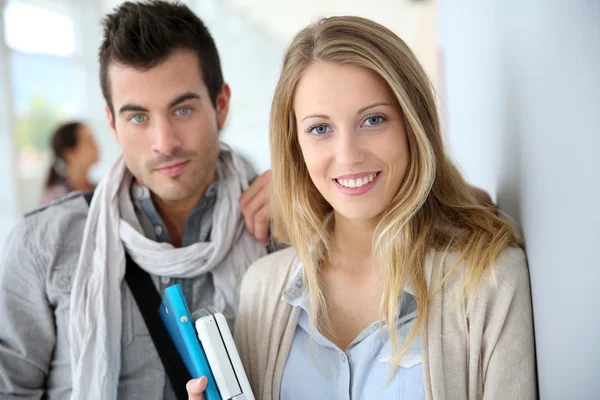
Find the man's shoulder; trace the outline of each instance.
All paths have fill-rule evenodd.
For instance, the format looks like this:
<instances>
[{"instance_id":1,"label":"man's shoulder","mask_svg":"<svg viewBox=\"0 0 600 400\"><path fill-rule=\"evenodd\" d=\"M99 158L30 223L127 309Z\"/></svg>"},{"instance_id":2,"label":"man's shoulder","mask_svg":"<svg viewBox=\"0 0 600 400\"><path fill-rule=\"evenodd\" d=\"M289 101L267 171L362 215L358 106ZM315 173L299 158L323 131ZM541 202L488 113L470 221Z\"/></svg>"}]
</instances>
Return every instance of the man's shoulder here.
<instances>
[{"instance_id":1,"label":"man's shoulder","mask_svg":"<svg viewBox=\"0 0 600 400\"><path fill-rule=\"evenodd\" d=\"M27 229L31 240L41 246L79 247L81 241L89 207L82 193L78 192L73 192L56 200L49 204L27 212L19 224L23 229Z\"/></svg>"},{"instance_id":2,"label":"man's shoulder","mask_svg":"<svg viewBox=\"0 0 600 400\"><path fill-rule=\"evenodd\" d=\"M55 289L62 291L69 290L73 270L77 264L88 208L87 204L81 195L73 194L45 206L27 213L16 225L12 230L5 243L0 270L7 271L18 271L23 276L35 276L31 284L33 288L35 282L45 282ZM13 272L3 276L16 276Z\"/></svg>"}]
</instances>

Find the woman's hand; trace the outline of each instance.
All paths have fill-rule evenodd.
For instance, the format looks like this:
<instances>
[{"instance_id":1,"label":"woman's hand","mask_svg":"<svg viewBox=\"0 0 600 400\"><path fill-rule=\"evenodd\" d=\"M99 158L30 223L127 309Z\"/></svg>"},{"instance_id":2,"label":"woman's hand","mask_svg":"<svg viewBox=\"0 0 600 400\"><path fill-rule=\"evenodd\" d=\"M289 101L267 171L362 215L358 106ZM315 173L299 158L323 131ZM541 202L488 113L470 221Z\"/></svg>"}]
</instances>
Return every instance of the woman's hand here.
<instances>
[{"instance_id":1,"label":"woman's hand","mask_svg":"<svg viewBox=\"0 0 600 400\"><path fill-rule=\"evenodd\" d=\"M187 391L189 400L205 400L203 393L207 387L208 379L205 377L200 377L202 378L193 379L188 382L186 386Z\"/></svg>"}]
</instances>

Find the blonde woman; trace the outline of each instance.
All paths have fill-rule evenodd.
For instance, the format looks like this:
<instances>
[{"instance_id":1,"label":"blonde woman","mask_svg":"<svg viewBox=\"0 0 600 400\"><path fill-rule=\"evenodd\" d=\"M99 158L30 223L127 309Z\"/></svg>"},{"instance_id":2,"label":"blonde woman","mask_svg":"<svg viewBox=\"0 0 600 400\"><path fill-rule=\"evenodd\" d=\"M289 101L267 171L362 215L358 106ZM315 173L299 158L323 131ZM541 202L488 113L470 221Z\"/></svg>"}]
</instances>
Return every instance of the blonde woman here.
<instances>
[{"instance_id":1,"label":"blonde woman","mask_svg":"<svg viewBox=\"0 0 600 400\"><path fill-rule=\"evenodd\" d=\"M235 334L238 347L257 399L531 399L537 397L532 314L528 273L525 256L510 226L477 202L470 189L444 151L432 88L423 70L405 43L385 27L359 17L332 17L301 30L287 51L272 104L270 132L273 187L272 200L274 233L278 239L293 246L255 262L243 280ZM191 399L200 398L205 377L187 384Z\"/></svg>"}]
</instances>

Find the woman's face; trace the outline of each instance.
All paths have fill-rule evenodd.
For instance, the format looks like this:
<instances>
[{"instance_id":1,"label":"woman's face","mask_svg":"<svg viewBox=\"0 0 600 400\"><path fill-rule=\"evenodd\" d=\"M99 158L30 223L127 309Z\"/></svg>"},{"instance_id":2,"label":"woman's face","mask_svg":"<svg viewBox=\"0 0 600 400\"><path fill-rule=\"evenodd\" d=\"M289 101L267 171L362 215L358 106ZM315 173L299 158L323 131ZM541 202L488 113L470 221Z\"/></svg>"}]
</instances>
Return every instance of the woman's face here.
<instances>
[{"instance_id":1,"label":"woman's face","mask_svg":"<svg viewBox=\"0 0 600 400\"><path fill-rule=\"evenodd\" d=\"M294 106L299 142L306 165L314 185L339 215L352 220L364 220L377 217L389 206L404 181L410 158L403 117L394 95L385 81L375 71L359 66L316 61L304 73L297 86L294 98Z\"/></svg>"},{"instance_id":2,"label":"woman's face","mask_svg":"<svg viewBox=\"0 0 600 400\"><path fill-rule=\"evenodd\" d=\"M99 152L91 131L87 126L83 125L78 128L77 135L77 145L69 153L67 161L70 167L81 168L89 168L98 161L98 154Z\"/></svg>"}]
</instances>

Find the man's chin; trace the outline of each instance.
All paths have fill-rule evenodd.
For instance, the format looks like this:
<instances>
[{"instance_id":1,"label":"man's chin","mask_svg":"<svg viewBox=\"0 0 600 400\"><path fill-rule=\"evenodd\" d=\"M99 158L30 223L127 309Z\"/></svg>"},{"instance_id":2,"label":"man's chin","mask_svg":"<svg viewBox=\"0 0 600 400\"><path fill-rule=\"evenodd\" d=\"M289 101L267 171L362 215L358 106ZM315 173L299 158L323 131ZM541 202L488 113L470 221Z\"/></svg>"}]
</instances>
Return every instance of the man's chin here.
<instances>
[{"instance_id":1,"label":"man's chin","mask_svg":"<svg viewBox=\"0 0 600 400\"><path fill-rule=\"evenodd\" d=\"M149 187L150 191L157 197L161 200L168 202L173 202L180 201L188 199L194 195L193 191L188 188L184 187L180 185L166 184L157 184L153 187Z\"/></svg>"},{"instance_id":2,"label":"man's chin","mask_svg":"<svg viewBox=\"0 0 600 400\"><path fill-rule=\"evenodd\" d=\"M151 182L147 186L154 195L164 201L171 202L181 201L196 197L199 193L203 185L199 184L193 176L178 175L180 176L174 177L154 176Z\"/></svg>"}]
</instances>

